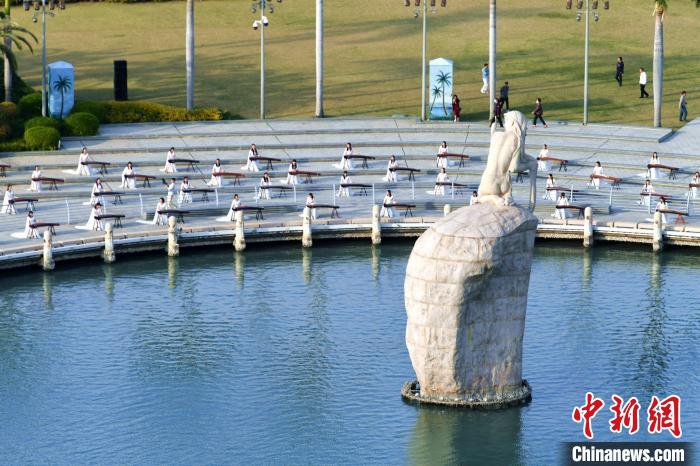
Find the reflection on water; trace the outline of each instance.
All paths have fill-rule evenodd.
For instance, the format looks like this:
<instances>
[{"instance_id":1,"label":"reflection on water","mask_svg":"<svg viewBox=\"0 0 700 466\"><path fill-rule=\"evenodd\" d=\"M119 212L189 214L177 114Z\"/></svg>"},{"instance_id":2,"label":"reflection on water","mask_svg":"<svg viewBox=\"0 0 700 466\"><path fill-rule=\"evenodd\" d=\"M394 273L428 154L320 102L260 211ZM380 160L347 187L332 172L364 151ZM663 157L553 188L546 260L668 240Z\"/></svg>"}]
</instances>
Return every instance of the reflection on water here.
<instances>
[{"instance_id":1,"label":"reflection on water","mask_svg":"<svg viewBox=\"0 0 700 466\"><path fill-rule=\"evenodd\" d=\"M411 242L387 243L375 248L364 242L320 243L313 248L258 246L232 256L233 264L221 260L231 249L188 252L176 258L148 254L107 265L94 261L75 268L62 263L55 273L20 272L0 278L0 452L5 463L121 463L277 463L554 464L560 441L581 440L580 426L570 422L570 411L589 390L604 399L613 393L648 400L649 395L677 393L684 399L684 433L691 442L700 438L699 362L700 310L688 304L697 301L697 254L666 251L658 257L645 250L597 247L591 251L555 243L538 244L533 262L524 345L524 375L533 386L533 401L524 408L499 411L467 411L418 407L401 402L399 387L414 376L405 346L404 273ZM603 418L595 425L597 441L621 440L608 432ZM639 432L638 440L669 440Z\"/></svg>"}]
</instances>

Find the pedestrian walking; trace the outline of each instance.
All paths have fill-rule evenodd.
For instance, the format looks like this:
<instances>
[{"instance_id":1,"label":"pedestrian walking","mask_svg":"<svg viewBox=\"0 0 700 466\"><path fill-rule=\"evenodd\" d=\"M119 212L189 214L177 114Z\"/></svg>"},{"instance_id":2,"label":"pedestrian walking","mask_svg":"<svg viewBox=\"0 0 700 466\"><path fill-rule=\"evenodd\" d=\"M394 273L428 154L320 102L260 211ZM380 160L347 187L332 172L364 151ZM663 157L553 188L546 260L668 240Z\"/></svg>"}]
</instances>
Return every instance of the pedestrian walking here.
<instances>
[{"instance_id":1,"label":"pedestrian walking","mask_svg":"<svg viewBox=\"0 0 700 466\"><path fill-rule=\"evenodd\" d=\"M640 98L648 98L649 96L645 89L647 82L647 74L644 69L645 68L640 68L639 87L640 85Z\"/></svg>"},{"instance_id":2,"label":"pedestrian walking","mask_svg":"<svg viewBox=\"0 0 700 466\"><path fill-rule=\"evenodd\" d=\"M490 120L489 125L490 126L494 125L497 120L501 128L503 128L502 109L500 101L498 98L494 98L494 111L493 116Z\"/></svg>"},{"instance_id":3,"label":"pedestrian walking","mask_svg":"<svg viewBox=\"0 0 700 466\"><path fill-rule=\"evenodd\" d=\"M621 87L624 73L624 62L622 57L621 56L617 58L616 69L616 81L618 82L618 86Z\"/></svg>"},{"instance_id":4,"label":"pedestrian walking","mask_svg":"<svg viewBox=\"0 0 700 466\"><path fill-rule=\"evenodd\" d=\"M460 121L460 116L461 112L460 101L458 97L458 95L454 94L452 98L452 109L454 118L454 122L456 122Z\"/></svg>"},{"instance_id":5,"label":"pedestrian walking","mask_svg":"<svg viewBox=\"0 0 700 466\"><path fill-rule=\"evenodd\" d=\"M538 119L541 121L545 128L548 128L548 126L543 118L543 109L542 105L541 98L537 97L534 110L531 112L534 116L533 123L533 127L536 127Z\"/></svg>"},{"instance_id":6,"label":"pedestrian walking","mask_svg":"<svg viewBox=\"0 0 700 466\"><path fill-rule=\"evenodd\" d=\"M501 87L500 92L500 98L501 108L502 110L504 105L507 110L509 110L509 85L508 81L505 81L504 85Z\"/></svg>"},{"instance_id":7,"label":"pedestrian walking","mask_svg":"<svg viewBox=\"0 0 700 466\"><path fill-rule=\"evenodd\" d=\"M681 93L681 94L679 102L679 121L687 121L688 112L687 111L687 93L684 89Z\"/></svg>"},{"instance_id":8,"label":"pedestrian walking","mask_svg":"<svg viewBox=\"0 0 700 466\"><path fill-rule=\"evenodd\" d=\"M489 70L488 63L484 63L484 65L481 71L483 85L480 91L483 94L487 93L489 89Z\"/></svg>"}]
</instances>

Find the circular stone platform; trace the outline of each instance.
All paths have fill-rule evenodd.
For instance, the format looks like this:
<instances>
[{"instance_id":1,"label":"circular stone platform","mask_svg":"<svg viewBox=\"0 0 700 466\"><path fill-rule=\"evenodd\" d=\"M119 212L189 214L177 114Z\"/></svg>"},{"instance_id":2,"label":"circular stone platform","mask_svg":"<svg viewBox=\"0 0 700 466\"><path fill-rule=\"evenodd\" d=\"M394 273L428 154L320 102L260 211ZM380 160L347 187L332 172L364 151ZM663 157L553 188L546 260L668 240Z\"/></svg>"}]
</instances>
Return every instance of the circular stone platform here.
<instances>
[{"instance_id":1,"label":"circular stone platform","mask_svg":"<svg viewBox=\"0 0 700 466\"><path fill-rule=\"evenodd\" d=\"M532 394L532 390L526 379L523 379L521 387L512 392L497 397L480 399L475 397L466 399L442 397L431 397L421 396L419 382L415 380L405 383L402 388L401 395L404 400L412 403L438 405L476 409L497 409L518 406L526 404L531 400Z\"/></svg>"}]
</instances>

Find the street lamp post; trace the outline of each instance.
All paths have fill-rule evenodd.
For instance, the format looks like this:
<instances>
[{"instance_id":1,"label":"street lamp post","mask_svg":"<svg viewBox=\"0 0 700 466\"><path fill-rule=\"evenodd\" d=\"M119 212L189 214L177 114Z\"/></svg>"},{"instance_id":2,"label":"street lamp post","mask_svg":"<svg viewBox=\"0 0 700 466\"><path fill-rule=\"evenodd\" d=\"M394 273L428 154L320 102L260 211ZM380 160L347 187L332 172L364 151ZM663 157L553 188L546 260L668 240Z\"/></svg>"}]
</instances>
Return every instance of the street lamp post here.
<instances>
[{"instance_id":1,"label":"street lamp post","mask_svg":"<svg viewBox=\"0 0 700 466\"><path fill-rule=\"evenodd\" d=\"M265 14L266 8L270 14L274 13L274 6L272 0L254 0L251 7L251 11L255 14L259 9L260 13L260 19L253 22L253 30L260 30L260 119L265 119L265 39L264 30L269 25L269 21ZM282 0L276 0L277 3L282 3Z\"/></svg>"},{"instance_id":2,"label":"street lamp post","mask_svg":"<svg viewBox=\"0 0 700 466\"><path fill-rule=\"evenodd\" d=\"M46 117L48 112L47 107L47 99L48 95L47 88L47 70L46 47L46 17L48 16L52 17L56 15L50 11L46 12L46 0L41 0L40 4L38 0L34 0L33 4L35 12L33 16L32 21L36 23L38 20L38 16L41 15L42 27L42 77L41 81L42 91L42 116ZM65 9L65 1L61 0L57 2L54 0L50 0L49 7L52 11L58 3L60 10ZM30 0L23 0L23 7L26 12L30 9Z\"/></svg>"}]
</instances>

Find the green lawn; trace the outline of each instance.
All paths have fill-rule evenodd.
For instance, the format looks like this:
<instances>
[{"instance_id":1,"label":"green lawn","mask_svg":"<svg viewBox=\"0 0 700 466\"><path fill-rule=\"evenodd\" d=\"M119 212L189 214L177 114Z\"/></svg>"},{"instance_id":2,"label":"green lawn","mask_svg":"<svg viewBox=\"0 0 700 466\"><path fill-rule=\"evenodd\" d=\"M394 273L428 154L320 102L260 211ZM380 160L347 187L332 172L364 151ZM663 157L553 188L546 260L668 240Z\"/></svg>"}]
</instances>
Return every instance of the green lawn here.
<instances>
[{"instance_id":1,"label":"green lawn","mask_svg":"<svg viewBox=\"0 0 700 466\"><path fill-rule=\"evenodd\" d=\"M144 99L184 106L185 77L184 54L185 2L141 4L86 3L72 4L48 21L48 60L65 60L75 64L77 97L81 99L109 99L112 95L112 60L125 58L129 63L129 94L131 99ZM420 24L401 0L326 0L325 85L325 109L328 116L420 114ZM582 108L583 22L577 24L574 11L564 10L565 0L499 0L498 82L511 81L511 105L529 114L536 96L543 97L546 119L580 120ZM590 109L590 121L652 125L652 99L638 99L637 68L643 65L651 73L654 22L651 1L617 0L592 27ZM258 116L259 68L259 35L250 28L254 18L248 0L196 2L196 106L219 106L252 119ZM315 81L314 52L315 16L313 0L287 0L277 6L266 34L268 93L268 115L273 118L310 117L314 112ZM480 69L488 54L488 2L450 0L446 9L440 8L429 20L429 57L446 57L455 61L455 91L462 99L463 115L468 120L486 119L489 99L480 94ZM700 13L690 0L673 2L666 18L666 57L664 103L664 126L677 126L677 97L681 90L687 89L691 119L700 105ZM20 74L38 89L40 81L40 48L32 55L20 52ZM14 6L13 18L40 35L40 23L31 23L31 13ZM624 87L618 88L614 80L615 59L624 55L627 71Z\"/></svg>"}]
</instances>

